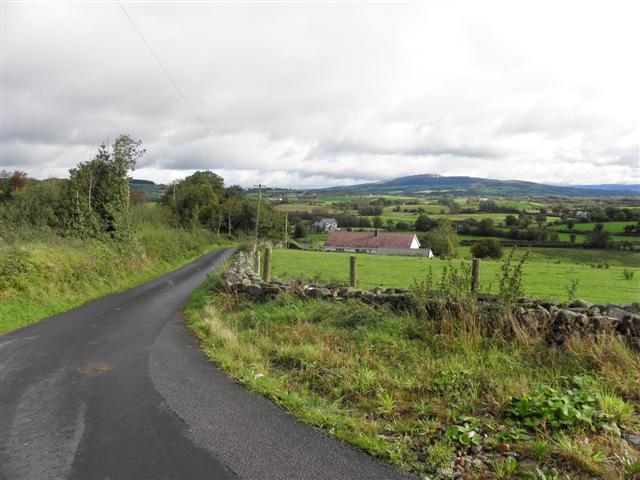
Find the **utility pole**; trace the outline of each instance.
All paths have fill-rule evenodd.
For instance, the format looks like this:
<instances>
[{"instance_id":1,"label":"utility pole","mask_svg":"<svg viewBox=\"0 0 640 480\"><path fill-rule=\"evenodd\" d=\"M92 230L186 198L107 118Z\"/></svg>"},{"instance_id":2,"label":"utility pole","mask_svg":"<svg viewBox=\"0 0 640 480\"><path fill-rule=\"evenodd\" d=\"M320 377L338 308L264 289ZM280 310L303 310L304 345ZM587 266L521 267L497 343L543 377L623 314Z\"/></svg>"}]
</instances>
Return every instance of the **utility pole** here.
<instances>
[{"instance_id":1,"label":"utility pole","mask_svg":"<svg viewBox=\"0 0 640 480\"><path fill-rule=\"evenodd\" d=\"M258 233L259 221L260 213L261 197L261 193L262 187L265 185L259 184L258 185L254 185L254 187L257 187L259 196L258 197L258 201L256 217L255 229L254 246L253 251L256 252L257 250Z\"/></svg>"},{"instance_id":2,"label":"utility pole","mask_svg":"<svg viewBox=\"0 0 640 480\"><path fill-rule=\"evenodd\" d=\"M285 249L288 249L288 210L285 210L285 232L284 245Z\"/></svg>"},{"instance_id":3,"label":"utility pole","mask_svg":"<svg viewBox=\"0 0 640 480\"><path fill-rule=\"evenodd\" d=\"M175 210L176 204L176 180L174 180L173 185L173 204Z\"/></svg>"}]
</instances>

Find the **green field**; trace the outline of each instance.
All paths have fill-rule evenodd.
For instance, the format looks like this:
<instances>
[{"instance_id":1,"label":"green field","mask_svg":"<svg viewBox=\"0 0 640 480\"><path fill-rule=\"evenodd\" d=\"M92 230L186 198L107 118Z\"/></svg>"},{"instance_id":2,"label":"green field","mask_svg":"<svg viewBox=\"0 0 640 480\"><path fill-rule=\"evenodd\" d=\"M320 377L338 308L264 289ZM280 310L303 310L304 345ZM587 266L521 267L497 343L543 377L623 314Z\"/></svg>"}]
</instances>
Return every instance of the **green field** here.
<instances>
[{"instance_id":1,"label":"green field","mask_svg":"<svg viewBox=\"0 0 640 480\"><path fill-rule=\"evenodd\" d=\"M640 255L627 252L608 252L577 249L534 249L531 257L524 267L523 283L526 295L548 299L567 300L567 289L575 279L579 280L576 296L598 303L625 303L640 301ZM359 287L367 289L378 286L409 287L415 279L425 278L431 268L434 278L438 279L442 271L450 263L445 260L358 254ZM349 255L340 253L297 251L293 250L273 250L273 276L283 279L305 278L346 283L348 279ZM481 291L497 293L501 261L483 260L481 264ZM454 266L464 263L467 267L471 261L466 259L451 261ZM631 280L624 280L624 270L634 273ZM461 256L468 257L468 250L461 249ZM600 263L603 268L596 268Z\"/></svg>"},{"instance_id":2,"label":"green field","mask_svg":"<svg viewBox=\"0 0 640 480\"><path fill-rule=\"evenodd\" d=\"M615 233L619 233L623 232L625 226L637 224L634 222L620 221L622 222L608 222L602 223L604 230L608 232ZM573 230L577 232L588 232L592 231L597 223L579 223L574 225ZM549 229L564 231L568 231L567 225L556 225L551 227Z\"/></svg>"},{"instance_id":3,"label":"green field","mask_svg":"<svg viewBox=\"0 0 640 480\"><path fill-rule=\"evenodd\" d=\"M298 203L290 203L288 204L279 204L274 206L275 210L283 212L311 212L314 210L324 210L329 212L333 212L338 211L327 204L320 204Z\"/></svg>"}]
</instances>

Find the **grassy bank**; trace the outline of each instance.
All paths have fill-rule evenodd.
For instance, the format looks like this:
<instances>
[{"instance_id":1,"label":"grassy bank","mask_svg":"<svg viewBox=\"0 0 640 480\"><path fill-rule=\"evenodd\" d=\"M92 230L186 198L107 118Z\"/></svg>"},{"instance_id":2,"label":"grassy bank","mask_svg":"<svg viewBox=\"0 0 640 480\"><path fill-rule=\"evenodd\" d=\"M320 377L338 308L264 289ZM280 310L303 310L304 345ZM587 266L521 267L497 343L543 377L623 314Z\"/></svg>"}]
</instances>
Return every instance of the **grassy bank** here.
<instances>
[{"instance_id":1,"label":"grassy bank","mask_svg":"<svg viewBox=\"0 0 640 480\"><path fill-rule=\"evenodd\" d=\"M526 295L545 299L566 300L570 286L577 279L577 296L596 303L628 303L640 300L640 255L631 252L586 250L582 249L534 249L524 267L523 283ZM439 278L442 271L450 263L446 260L360 254L358 260L359 288L370 288L378 286L406 287L412 284L415 278L425 278L430 268L435 279ZM292 250L273 250L273 275L281 279L304 278L347 283L349 273L349 254ZM485 259L481 262L480 291L495 293L498 287L497 275L500 271L501 261ZM453 260L454 265L469 264L470 260L465 258L469 253L468 249L460 248L460 254L464 260ZM526 252L523 248L518 254Z\"/></svg>"},{"instance_id":2,"label":"grassy bank","mask_svg":"<svg viewBox=\"0 0 640 480\"><path fill-rule=\"evenodd\" d=\"M59 237L51 232L43 230L23 230L5 238L0 245L0 333L4 333L78 306L90 300L126 289L163 274L185 264L209 250L224 243L211 233L201 229L190 231L172 228L150 208L137 212L134 224L134 242L125 244L114 242Z\"/></svg>"},{"instance_id":3,"label":"grassy bank","mask_svg":"<svg viewBox=\"0 0 640 480\"><path fill-rule=\"evenodd\" d=\"M191 328L197 333L208 356L235 379L295 414L298 418L401 468L433 478L451 478L457 470L467 478L627 478L640 471L639 452L620 437L640 428L637 415L640 398L640 357L616 339L587 340L578 338L563 348L550 347L540 338L530 335L508 340L488 333L472 314L434 320L376 309L354 301L340 303L301 299L285 295L263 304L239 303L235 296L215 293L210 289L217 279L211 278L209 288L202 286L190 300L187 311Z\"/></svg>"}]
</instances>

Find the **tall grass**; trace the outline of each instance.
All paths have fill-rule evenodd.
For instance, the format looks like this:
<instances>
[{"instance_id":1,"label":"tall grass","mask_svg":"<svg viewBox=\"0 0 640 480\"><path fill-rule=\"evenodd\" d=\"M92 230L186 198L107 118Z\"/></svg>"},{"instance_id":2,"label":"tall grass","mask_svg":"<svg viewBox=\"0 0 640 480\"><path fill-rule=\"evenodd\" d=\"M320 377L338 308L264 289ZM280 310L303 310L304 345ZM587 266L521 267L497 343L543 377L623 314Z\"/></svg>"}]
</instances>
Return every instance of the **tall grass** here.
<instances>
[{"instance_id":1,"label":"tall grass","mask_svg":"<svg viewBox=\"0 0 640 480\"><path fill-rule=\"evenodd\" d=\"M186 230L171 228L160 210L150 206L139 206L134 209L134 239L130 243L61 237L49 230L24 228L8 230L3 233L0 245L0 334L79 305L89 300L121 290L140 283L178 267L217 245L225 242L204 229Z\"/></svg>"},{"instance_id":2,"label":"tall grass","mask_svg":"<svg viewBox=\"0 0 640 480\"><path fill-rule=\"evenodd\" d=\"M600 401L596 407L624 428L640 429L637 415L640 356L617 339L572 339L567 349L547 345L542 334L531 332L504 335L475 308L441 309L436 316L429 312L400 314L354 301L329 302L284 295L263 304L248 303L232 295L212 293L213 284L202 288L187 307L191 326L201 339L204 351L234 378L292 412L302 420L383 459L415 473L434 475L468 447L445 435L447 428L465 422L482 435L484 451L494 460L495 469L474 471L477 478L494 478L492 473L506 462L497 451L505 441L520 460L527 459L548 475L569 474L579 478L589 474L623 479L627 466L639 461L637 453L605 430L569 426L560 430L542 426L532 429L514 423L506 413L514 398L532 395L542 386L561 386L564 378L589 378ZM578 460L583 452L590 460Z\"/></svg>"}]
</instances>

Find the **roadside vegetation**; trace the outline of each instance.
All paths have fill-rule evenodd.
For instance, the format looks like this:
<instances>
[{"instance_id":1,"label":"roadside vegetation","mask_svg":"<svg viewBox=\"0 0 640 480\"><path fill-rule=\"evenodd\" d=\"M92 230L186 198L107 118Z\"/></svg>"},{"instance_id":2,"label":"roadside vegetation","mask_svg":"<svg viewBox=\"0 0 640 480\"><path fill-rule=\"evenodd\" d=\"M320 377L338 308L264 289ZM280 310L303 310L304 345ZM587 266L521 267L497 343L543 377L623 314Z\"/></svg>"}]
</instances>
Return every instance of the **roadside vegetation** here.
<instances>
[{"instance_id":1,"label":"roadside vegetation","mask_svg":"<svg viewBox=\"0 0 640 480\"><path fill-rule=\"evenodd\" d=\"M212 172L197 172L161 191L150 182L132 182L130 175L137 161L145 152L140 142L126 135L119 135L111 146L101 145L94 158L71 169L68 179L33 180L24 172L0 172L0 334L79 305L94 298L125 289L182 265L216 246L227 245L254 231L259 203L238 186L225 186L223 178ZM262 202L258 234L265 239L283 235L284 216L274 211L268 202Z\"/></svg>"},{"instance_id":2,"label":"roadside vegetation","mask_svg":"<svg viewBox=\"0 0 640 480\"><path fill-rule=\"evenodd\" d=\"M194 294L187 309L190 324L207 355L236 380L295 414L298 418L403 469L432 478L513 478L632 478L640 472L640 450L630 442L640 429L640 355L617 338L570 338L563 347L548 345L540 333L510 330L507 313L491 320L478 314L472 299L456 285L456 275L448 275L447 291L457 296L457 309L439 309L435 315L420 308L421 286L416 284L416 309L403 314L353 301L336 302L300 298L286 293L260 305L217 290L219 278L214 276ZM509 285L520 285L512 270L504 291L504 302L509 302ZM289 259L289 268L301 259Z\"/></svg>"},{"instance_id":3,"label":"roadside vegetation","mask_svg":"<svg viewBox=\"0 0 640 480\"><path fill-rule=\"evenodd\" d=\"M78 306L87 301L123 290L151 279L183 265L217 246L231 245L229 241L203 229L189 230L177 229L170 226L161 210L152 206L140 205L133 208L132 239L125 243L88 238L62 237L47 229L23 229L4 236L0 247L0 334L22 327L33 322Z\"/></svg>"}]
</instances>

